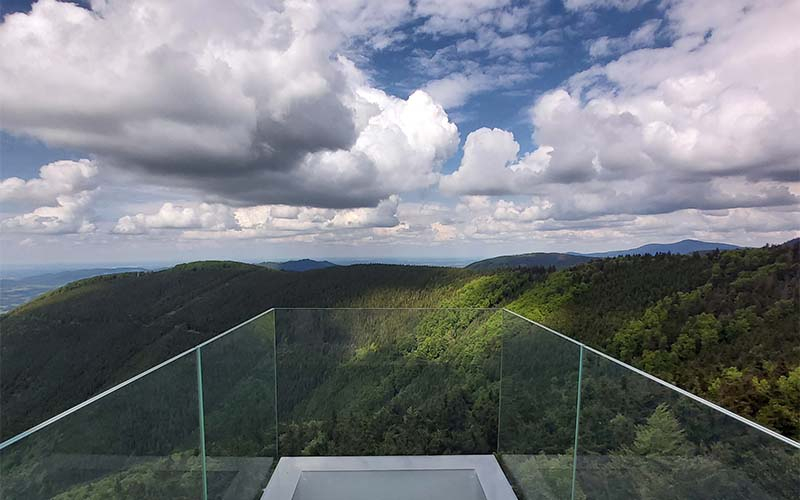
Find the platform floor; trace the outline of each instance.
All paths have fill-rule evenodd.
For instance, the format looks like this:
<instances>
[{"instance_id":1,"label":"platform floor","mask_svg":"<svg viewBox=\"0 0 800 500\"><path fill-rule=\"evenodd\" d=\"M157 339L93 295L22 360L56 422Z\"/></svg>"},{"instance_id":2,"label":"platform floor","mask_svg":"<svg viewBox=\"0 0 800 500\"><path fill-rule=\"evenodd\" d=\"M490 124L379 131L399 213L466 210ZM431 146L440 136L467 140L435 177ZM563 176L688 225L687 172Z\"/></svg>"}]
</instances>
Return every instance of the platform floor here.
<instances>
[{"instance_id":1,"label":"platform floor","mask_svg":"<svg viewBox=\"0 0 800 500\"><path fill-rule=\"evenodd\" d=\"M281 457L261 500L469 500L517 500L494 455L463 455L459 456L393 456L371 457Z\"/></svg>"}]
</instances>

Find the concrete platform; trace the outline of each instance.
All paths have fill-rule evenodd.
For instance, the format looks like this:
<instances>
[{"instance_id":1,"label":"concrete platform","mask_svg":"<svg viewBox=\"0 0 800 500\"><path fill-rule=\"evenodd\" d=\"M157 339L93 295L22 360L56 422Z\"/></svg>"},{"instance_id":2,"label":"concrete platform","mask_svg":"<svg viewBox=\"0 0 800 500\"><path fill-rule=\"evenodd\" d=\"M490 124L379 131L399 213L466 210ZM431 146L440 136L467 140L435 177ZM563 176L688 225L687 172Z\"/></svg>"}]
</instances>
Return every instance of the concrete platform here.
<instances>
[{"instance_id":1,"label":"concrete platform","mask_svg":"<svg viewBox=\"0 0 800 500\"><path fill-rule=\"evenodd\" d=\"M494 455L464 455L459 456L391 456L369 457L287 457L281 458L260 500L517 500Z\"/></svg>"}]
</instances>

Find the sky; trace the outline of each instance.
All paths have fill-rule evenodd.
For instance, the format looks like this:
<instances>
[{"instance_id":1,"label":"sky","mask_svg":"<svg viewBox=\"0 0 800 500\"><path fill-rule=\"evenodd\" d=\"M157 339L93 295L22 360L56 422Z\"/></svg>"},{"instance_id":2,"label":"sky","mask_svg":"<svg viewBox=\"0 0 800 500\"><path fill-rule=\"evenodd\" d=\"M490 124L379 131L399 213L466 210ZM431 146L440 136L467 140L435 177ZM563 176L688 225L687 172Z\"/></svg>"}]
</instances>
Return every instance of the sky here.
<instances>
[{"instance_id":1,"label":"sky","mask_svg":"<svg viewBox=\"0 0 800 500\"><path fill-rule=\"evenodd\" d=\"M602 251L691 238L753 246L782 242L800 235L800 42L796 32L800 0L395 0L207 0L3 1L0 28L0 252L3 264L175 262L213 258L253 261L296 258L474 258L535 251Z\"/></svg>"}]
</instances>

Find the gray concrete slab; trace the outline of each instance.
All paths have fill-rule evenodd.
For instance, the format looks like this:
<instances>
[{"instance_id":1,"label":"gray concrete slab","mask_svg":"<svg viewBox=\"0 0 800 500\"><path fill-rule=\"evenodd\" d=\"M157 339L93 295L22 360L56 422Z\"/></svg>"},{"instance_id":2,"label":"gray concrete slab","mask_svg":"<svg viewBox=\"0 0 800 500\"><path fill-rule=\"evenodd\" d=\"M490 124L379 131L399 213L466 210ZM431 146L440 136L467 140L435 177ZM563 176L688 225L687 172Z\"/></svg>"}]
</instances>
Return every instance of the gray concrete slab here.
<instances>
[{"instance_id":1,"label":"gray concrete slab","mask_svg":"<svg viewBox=\"0 0 800 500\"><path fill-rule=\"evenodd\" d=\"M281 458L260 500L482 500L516 500L514 492L493 455L462 455L458 456L391 456L369 457L285 457Z\"/></svg>"}]
</instances>

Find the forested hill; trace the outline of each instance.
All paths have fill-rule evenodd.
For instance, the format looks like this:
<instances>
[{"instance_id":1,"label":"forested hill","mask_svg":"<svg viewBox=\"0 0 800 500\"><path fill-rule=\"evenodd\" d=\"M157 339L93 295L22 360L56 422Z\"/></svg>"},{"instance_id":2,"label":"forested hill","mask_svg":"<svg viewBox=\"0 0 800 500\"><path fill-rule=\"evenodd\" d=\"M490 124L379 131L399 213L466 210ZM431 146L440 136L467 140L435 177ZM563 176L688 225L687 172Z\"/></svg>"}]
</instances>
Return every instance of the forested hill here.
<instances>
[{"instance_id":1,"label":"forested hill","mask_svg":"<svg viewBox=\"0 0 800 500\"><path fill-rule=\"evenodd\" d=\"M326 261L319 261L308 259L300 259L281 262L265 262L258 264L260 265L275 270L301 272L311 270L322 269L336 266L336 264Z\"/></svg>"},{"instance_id":2,"label":"forested hill","mask_svg":"<svg viewBox=\"0 0 800 500\"><path fill-rule=\"evenodd\" d=\"M800 241L794 240L781 246L687 255L632 256L593 261L589 264L549 275L546 281L534 286L509 305L511 309L571 335L616 357L797 439L800 433Z\"/></svg>"},{"instance_id":3,"label":"forested hill","mask_svg":"<svg viewBox=\"0 0 800 500\"><path fill-rule=\"evenodd\" d=\"M540 267L560 269L568 268L592 260L592 257L560 253L527 253L529 254L511 255L496 257L475 262L468 265L467 269L478 271L484 271L508 268Z\"/></svg>"},{"instance_id":4,"label":"forested hill","mask_svg":"<svg viewBox=\"0 0 800 500\"><path fill-rule=\"evenodd\" d=\"M0 401L0 427L4 437L21 431L87 398L209 338L271 307L436 307L443 304L493 306L517 296L530 282L535 273L504 273L482 277L464 269L385 265L359 265L335 267L298 273L271 270L261 266L229 262L199 262L180 265L163 271L138 275L134 273L92 278L76 282L49 293L0 317Z\"/></svg>"},{"instance_id":5,"label":"forested hill","mask_svg":"<svg viewBox=\"0 0 800 500\"><path fill-rule=\"evenodd\" d=\"M800 344L798 290L800 259L796 242L791 245L690 255L632 256L593 261L568 269L549 273L542 268L478 272L466 269L380 265L343 266L297 273L270 270L260 266L228 262L189 263L159 272L98 277L71 284L0 317L0 397L3 437L8 437L110 386L272 306L361 307L477 307L506 306L742 413L797 439L800 434Z\"/></svg>"}]
</instances>

